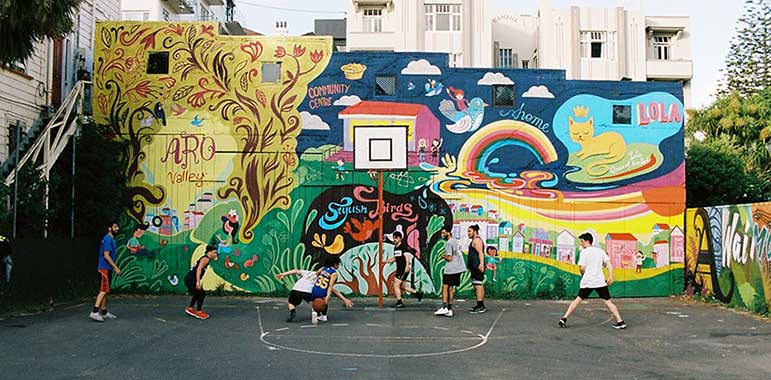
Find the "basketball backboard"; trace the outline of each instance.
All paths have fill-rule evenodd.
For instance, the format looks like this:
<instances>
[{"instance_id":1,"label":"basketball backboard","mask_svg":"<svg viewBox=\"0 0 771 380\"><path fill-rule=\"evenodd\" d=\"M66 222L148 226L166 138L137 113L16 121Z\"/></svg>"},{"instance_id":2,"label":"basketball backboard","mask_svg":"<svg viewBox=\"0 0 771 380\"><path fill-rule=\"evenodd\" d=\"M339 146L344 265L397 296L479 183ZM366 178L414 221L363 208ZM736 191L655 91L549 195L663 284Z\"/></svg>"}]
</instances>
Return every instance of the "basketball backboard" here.
<instances>
[{"instance_id":1,"label":"basketball backboard","mask_svg":"<svg viewBox=\"0 0 771 380\"><path fill-rule=\"evenodd\" d=\"M407 126L355 126L353 133L354 163L354 169L359 170L406 170L408 162L407 157L407 136L408 130Z\"/></svg>"}]
</instances>

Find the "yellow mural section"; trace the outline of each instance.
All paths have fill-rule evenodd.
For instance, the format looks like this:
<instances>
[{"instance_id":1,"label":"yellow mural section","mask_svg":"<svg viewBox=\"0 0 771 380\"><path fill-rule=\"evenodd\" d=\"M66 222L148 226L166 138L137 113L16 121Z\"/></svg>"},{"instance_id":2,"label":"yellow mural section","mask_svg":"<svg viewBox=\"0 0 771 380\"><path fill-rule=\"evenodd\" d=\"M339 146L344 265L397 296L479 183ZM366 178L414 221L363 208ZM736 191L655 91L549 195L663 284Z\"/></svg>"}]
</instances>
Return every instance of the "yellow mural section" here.
<instances>
[{"instance_id":1,"label":"yellow mural section","mask_svg":"<svg viewBox=\"0 0 771 380\"><path fill-rule=\"evenodd\" d=\"M96 31L94 116L97 123L110 125L116 137L126 141L125 152L128 162L125 174L132 203L130 213L138 220L145 218L148 207L159 207L182 218L186 211L191 219L203 214L196 204L205 194L218 199L237 199L241 205L239 238L247 242L252 239L254 229L267 212L276 208L286 209L292 204L289 195L297 183L292 174L298 163L295 137L302 131L297 106L303 101L308 85L326 66L331 55L331 38L289 37L219 36L217 23L98 22Z\"/></svg>"}]
</instances>

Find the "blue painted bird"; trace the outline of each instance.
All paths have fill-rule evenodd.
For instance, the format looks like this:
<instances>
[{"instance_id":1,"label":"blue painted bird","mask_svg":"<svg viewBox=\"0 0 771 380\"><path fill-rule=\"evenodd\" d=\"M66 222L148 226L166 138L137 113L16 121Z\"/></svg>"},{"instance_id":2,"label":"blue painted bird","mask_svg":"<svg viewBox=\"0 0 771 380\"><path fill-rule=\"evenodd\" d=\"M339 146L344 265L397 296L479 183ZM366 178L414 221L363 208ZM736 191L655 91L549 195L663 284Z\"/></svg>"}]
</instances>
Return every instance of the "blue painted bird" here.
<instances>
[{"instance_id":1,"label":"blue painted bird","mask_svg":"<svg viewBox=\"0 0 771 380\"><path fill-rule=\"evenodd\" d=\"M480 98L477 97L470 100L468 109L461 111L457 110L454 102L446 99L441 101L439 107L440 112L447 118L455 123L453 124L448 124L447 129L451 132L458 134L468 132L472 132L479 128L484 118L484 108L488 105Z\"/></svg>"},{"instance_id":2,"label":"blue painted bird","mask_svg":"<svg viewBox=\"0 0 771 380\"><path fill-rule=\"evenodd\" d=\"M166 118L165 111L164 111L160 102L157 102L154 109L154 115L156 119L160 120L163 126L166 126Z\"/></svg>"},{"instance_id":3,"label":"blue painted bird","mask_svg":"<svg viewBox=\"0 0 771 380\"><path fill-rule=\"evenodd\" d=\"M200 118L200 120L198 115L195 115L193 120L191 121L191 125L197 127L202 127L205 119L204 118Z\"/></svg>"}]
</instances>

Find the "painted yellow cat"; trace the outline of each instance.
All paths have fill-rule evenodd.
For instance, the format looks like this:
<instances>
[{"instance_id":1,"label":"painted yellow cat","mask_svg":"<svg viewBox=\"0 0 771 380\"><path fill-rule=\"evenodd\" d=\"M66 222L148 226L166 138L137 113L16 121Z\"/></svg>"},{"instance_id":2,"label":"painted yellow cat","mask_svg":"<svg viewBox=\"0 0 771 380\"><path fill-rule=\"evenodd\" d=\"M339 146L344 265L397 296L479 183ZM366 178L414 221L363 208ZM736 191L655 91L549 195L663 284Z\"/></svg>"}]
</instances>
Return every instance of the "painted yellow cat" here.
<instances>
[{"instance_id":1,"label":"painted yellow cat","mask_svg":"<svg viewBox=\"0 0 771 380\"><path fill-rule=\"evenodd\" d=\"M625 141L622 135L616 132L604 132L594 137L594 133L593 116L584 122L578 122L574 120L572 116L569 116L569 129L571 140L580 145L582 149L576 154L577 159L584 160L593 156L604 156L604 158L588 165L586 169L588 173L593 176L601 176L605 174L609 171L609 165L624 159L626 152L626 146ZM579 117L585 117L588 113L588 108L578 106L573 109L574 114Z\"/></svg>"}]
</instances>

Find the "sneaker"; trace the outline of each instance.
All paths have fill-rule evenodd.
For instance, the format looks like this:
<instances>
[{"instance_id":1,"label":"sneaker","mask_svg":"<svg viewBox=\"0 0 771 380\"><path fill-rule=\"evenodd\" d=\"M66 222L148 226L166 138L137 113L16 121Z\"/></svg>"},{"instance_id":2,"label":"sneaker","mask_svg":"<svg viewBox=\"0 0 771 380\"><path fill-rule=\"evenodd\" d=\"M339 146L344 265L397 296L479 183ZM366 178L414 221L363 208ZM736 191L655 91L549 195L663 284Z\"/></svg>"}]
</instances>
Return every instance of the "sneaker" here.
<instances>
[{"instance_id":1,"label":"sneaker","mask_svg":"<svg viewBox=\"0 0 771 380\"><path fill-rule=\"evenodd\" d=\"M108 319L111 320L118 319L116 318L118 317L113 314L108 312L108 313L102 315L103 319L108 320Z\"/></svg>"},{"instance_id":2,"label":"sneaker","mask_svg":"<svg viewBox=\"0 0 771 380\"><path fill-rule=\"evenodd\" d=\"M446 317L451 317L453 316L453 312L452 310L448 310L446 314L443 315Z\"/></svg>"},{"instance_id":3,"label":"sneaker","mask_svg":"<svg viewBox=\"0 0 771 380\"><path fill-rule=\"evenodd\" d=\"M287 323L291 323L295 321L296 314L292 313L286 321Z\"/></svg>"},{"instance_id":4,"label":"sneaker","mask_svg":"<svg viewBox=\"0 0 771 380\"><path fill-rule=\"evenodd\" d=\"M95 321L100 322L104 322L104 320L102 316L97 312L93 312L89 314L89 318Z\"/></svg>"},{"instance_id":5,"label":"sneaker","mask_svg":"<svg viewBox=\"0 0 771 380\"><path fill-rule=\"evenodd\" d=\"M209 318L209 314L208 314L203 311L197 311L196 313L196 317L200 319L207 319Z\"/></svg>"},{"instance_id":6,"label":"sneaker","mask_svg":"<svg viewBox=\"0 0 771 380\"><path fill-rule=\"evenodd\" d=\"M402 301L397 301L392 308L396 309L403 308L405 307Z\"/></svg>"},{"instance_id":7,"label":"sneaker","mask_svg":"<svg viewBox=\"0 0 771 380\"><path fill-rule=\"evenodd\" d=\"M473 314L481 314L486 312L486 308L485 306L481 306L481 307L476 308L469 313Z\"/></svg>"},{"instance_id":8,"label":"sneaker","mask_svg":"<svg viewBox=\"0 0 771 380\"><path fill-rule=\"evenodd\" d=\"M565 318L561 318L558 323L561 328L566 328L567 326L567 320Z\"/></svg>"},{"instance_id":9,"label":"sneaker","mask_svg":"<svg viewBox=\"0 0 771 380\"><path fill-rule=\"evenodd\" d=\"M325 322L327 322L327 315L319 315L318 317L318 321Z\"/></svg>"},{"instance_id":10,"label":"sneaker","mask_svg":"<svg viewBox=\"0 0 771 380\"><path fill-rule=\"evenodd\" d=\"M446 314L450 311L447 308L443 307L439 309L433 314L437 316L441 316L448 315Z\"/></svg>"},{"instance_id":11,"label":"sneaker","mask_svg":"<svg viewBox=\"0 0 771 380\"><path fill-rule=\"evenodd\" d=\"M424 296L423 292L419 291L417 292L416 293L416 297L418 301L418 302L422 302L422 300Z\"/></svg>"},{"instance_id":12,"label":"sneaker","mask_svg":"<svg viewBox=\"0 0 771 380\"><path fill-rule=\"evenodd\" d=\"M620 321L622 322L618 322L611 326L615 329L625 329L626 327L626 325L624 321Z\"/></svg>"},{"instance_id":13,"label":"sneaker","mask_svg":"<svg viewBox=\"0 0 771 380\"><path fill-rule=\"evenodd\" d=\"M193 317L197 317L195 309L191 307L187 307L186 309L185 307L185 313Z\"/></svg>"},{"instance_id":14,"label":"sneaker","mask_svg":"<svg viewBox=\"0 0 771 380\"><path fill-rule=\"evenodd\" d=\"M319 324L318 323L318 314L316 311L312 311L311 316L311 321L313 325Z\"/></svg>"}]
</instances>

